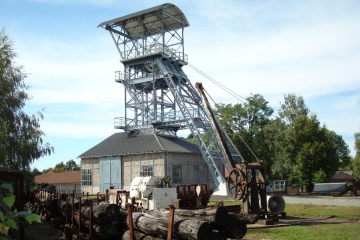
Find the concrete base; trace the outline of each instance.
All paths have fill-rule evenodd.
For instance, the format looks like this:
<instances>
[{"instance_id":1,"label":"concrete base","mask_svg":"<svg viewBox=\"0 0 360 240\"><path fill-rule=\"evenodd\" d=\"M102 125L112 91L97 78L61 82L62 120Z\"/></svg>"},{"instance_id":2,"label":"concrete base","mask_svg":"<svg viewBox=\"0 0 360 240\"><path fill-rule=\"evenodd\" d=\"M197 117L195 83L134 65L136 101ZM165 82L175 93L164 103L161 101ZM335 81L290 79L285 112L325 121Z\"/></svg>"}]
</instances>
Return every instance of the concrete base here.
<instances>
[{"instance_id":1,"label":"concrete base","mask_svg":"<svg viewBox=\"0 0 360 240\"><path fill-rule=\"evenodd\" d=\"M210 200L219 201L234 201L230 196L226 196L214 195L214 194L210 196Z\"/></svg>"},{"instance_id":2,"label":"concrete base","mask_svg":"<svg viewBox=\"0 0 360 240\"><path fill-rule=\"evenodd\" d=\"M229 195L228 192L227 188L226 183L223 183L219 184L218 188L215 189L213 193L213 195L220 196L227 196Z\"/></svg>"},{"instance_id":3,"label":"concrete base","mask_svg":"<svg viewBox=\"0 0 360 240\"><path fill-rule=\"evenodd\" d=\"M257 221L257 224L264 225L273 225L274 224L274 220L272 219L261 219Z\"/></svg>"}]
</instances>

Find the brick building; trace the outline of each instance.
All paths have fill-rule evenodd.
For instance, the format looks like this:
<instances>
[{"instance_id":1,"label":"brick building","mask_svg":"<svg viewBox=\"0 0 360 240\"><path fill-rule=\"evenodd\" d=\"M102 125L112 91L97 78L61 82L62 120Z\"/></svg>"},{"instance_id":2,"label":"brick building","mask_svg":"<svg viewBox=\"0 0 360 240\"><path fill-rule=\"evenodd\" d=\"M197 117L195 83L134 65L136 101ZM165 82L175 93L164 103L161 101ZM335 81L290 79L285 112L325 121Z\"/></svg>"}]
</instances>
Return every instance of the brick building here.
<instances>
[{"instance_id":1,"label":"brick building","mask_svg":"<svg viewBox=\"0 0 360 240\"><path fill-rule=\"evenodd\" d=\"M126 137L126 132L120 132L112 135L106 139L79 156L81 159L81 181L82 191L95 194L99 192L103 193L111 186L117 189L122 189L129 190L131 182L135 176L171 176L171 185L192 184L207 184L210 191L215 187L213 179L197 145L186 141L176 137L168 136L162 136L154 134L140 135L132 137Z\"/></svg>"},{"instance_id":2,"label":"brick building","mask_svg":"<svg viewBox=\"0 0 360 240\"><path fill-rule=\"evenodd\" d=\"M35 177L35 182L36 184L47 183L55 185L57 190L71 191L75 189L76 189L76 193L81 191L80 185L81 187L80 176L80 171L65 171L67 172L53 173L51 172L40 175Z\"/></svg>"}]
</instances>

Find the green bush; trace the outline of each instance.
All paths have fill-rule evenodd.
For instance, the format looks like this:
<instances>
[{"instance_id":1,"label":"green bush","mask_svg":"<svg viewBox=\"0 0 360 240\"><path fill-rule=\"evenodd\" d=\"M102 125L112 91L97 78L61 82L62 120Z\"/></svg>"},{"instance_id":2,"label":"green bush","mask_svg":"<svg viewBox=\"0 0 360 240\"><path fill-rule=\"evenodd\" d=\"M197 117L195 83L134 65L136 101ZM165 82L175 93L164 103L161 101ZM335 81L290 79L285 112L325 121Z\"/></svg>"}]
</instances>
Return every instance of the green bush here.
<instances>
[{"instance_id":1,"label":"green bush","mask_svg":"<svg viewBox=\"0 0 360 240\"><path fill-rule=\"evenodd\" d=\"M16 210L12 210L15 202L15 195L13 195L13 187L9 184L5 183L0 185L0 240L6 240L10 239L9 232L10 228L18 230L18 224L23 224L26 222L30 223L35 222L41 222L39 217L37 214L33 214L26 211L17 212Z\"/></svg>"}]
</instances>

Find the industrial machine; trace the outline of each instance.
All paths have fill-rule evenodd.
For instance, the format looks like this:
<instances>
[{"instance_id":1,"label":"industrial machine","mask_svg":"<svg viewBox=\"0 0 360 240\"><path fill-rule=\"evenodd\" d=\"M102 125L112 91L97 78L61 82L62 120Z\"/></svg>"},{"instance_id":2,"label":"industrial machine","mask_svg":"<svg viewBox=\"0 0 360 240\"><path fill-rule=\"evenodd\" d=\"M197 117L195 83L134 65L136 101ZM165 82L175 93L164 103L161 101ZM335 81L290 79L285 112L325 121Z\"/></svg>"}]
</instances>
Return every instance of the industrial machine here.
<instances>
[{"instance_id":1,"label":"industrial machine","mask_svg":"<svg viewBox=\"0 0 360 240\"><path fill-rule=\"evenodd\" d=\"M281 195L270 195L272 196L267 196L267 200L268 212L274 215L277 215L282 214L285 208L285 201Z\"/></svg>"},{"instance_id":2,"label":"industrial machine","mask_svg":"<svg viewBox=\"0 0 360 240\"><path fill-rule=\"evenodd\" d=\"M171 205L175 205L177 199L177 195L176 188L170 188L168 180L167 182L168 177L150 176L144 177L135 177L131 183L130 190L130 197L129 201L131 201L131 198L135 198L135 200L139 205L140 208L148 209L152 210L158 208L167 208Z\"/></svg>"}]
</instances>

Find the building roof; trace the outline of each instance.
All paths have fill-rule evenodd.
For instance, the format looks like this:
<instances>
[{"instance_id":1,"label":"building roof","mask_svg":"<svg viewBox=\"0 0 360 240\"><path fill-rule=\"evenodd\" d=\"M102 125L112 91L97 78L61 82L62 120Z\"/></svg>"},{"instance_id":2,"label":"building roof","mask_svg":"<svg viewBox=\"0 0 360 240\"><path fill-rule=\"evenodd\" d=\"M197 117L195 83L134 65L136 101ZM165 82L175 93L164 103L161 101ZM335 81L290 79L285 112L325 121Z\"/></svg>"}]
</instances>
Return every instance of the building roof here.
<instances>
[{"instance_id":1,"label":"building roof","mask_svg":"<svg viewBox=\"0 0 360 240\"><path fill-rule=\"evenodd\" d=\"M103 27L109 29L118 26L123 29L124 33L132 39L137 39L143 37L143 26L149 31L148 34L152 35L161 33L161 31L165 30L169 31L189 26L189 23L186 17L180 9L176 5L167 3L161 5L137 12L121 17L104 22L99 24L98 27ZM142 24L139 24L138 21L134 21L134 20L142 19ZM161 12L161 17L157 16Z\"/></svg>"},{"instance_id":2,"label":"building roof","mask_svg":"<svg viewBox=\"0 0 360 240\"><path fill-rule=\"evenodd\" d=\"M37 183L41 183L60 184L80 184L80 171L65 171L67 172L55 173L51 173L51 172L40 175L35 177L35 182Z\"/></svg>"},{"instance_id":3,"label":"building roof","mask_svg":"<svg viewBox=\"0 0 360 240\"><path fill-rule=\"evenodd\" d=\"M355 178L352 175L352 171L337 171L336 174L331 177L330 180L332 179L336 180L334 179L338 180L339 179L343 180L345 179L352 180Z\"/></svg>"},{"instance_id":4,"label":"building roof","mask_svg":"<svg viewBox=\"0 0 360 240\"><path fill-rule=\"evenodd\" d=\"M106 139L95 146L91 148L79 156L79 158L94 157L101 157L123 155L144 153L155 152L172 152L191 153L200 154L200 151L197 145L178 138L172 137L159 136L155 134L145 135L139 135L135 137L126 137L126 132L120 132L112 135Z\"/></svg>"}]
</instances>

